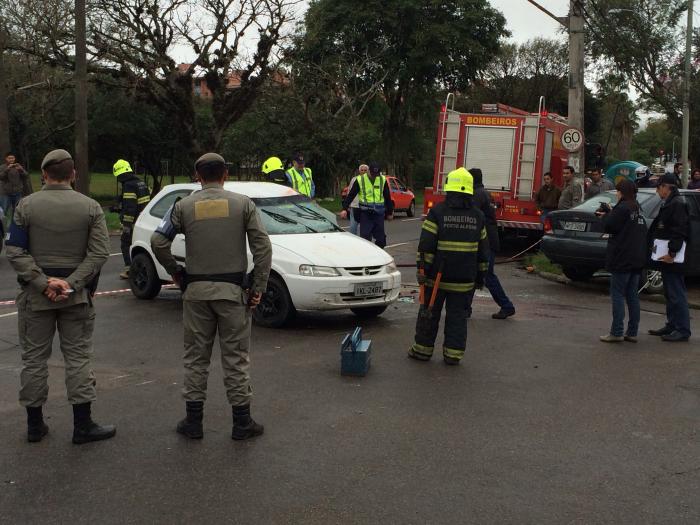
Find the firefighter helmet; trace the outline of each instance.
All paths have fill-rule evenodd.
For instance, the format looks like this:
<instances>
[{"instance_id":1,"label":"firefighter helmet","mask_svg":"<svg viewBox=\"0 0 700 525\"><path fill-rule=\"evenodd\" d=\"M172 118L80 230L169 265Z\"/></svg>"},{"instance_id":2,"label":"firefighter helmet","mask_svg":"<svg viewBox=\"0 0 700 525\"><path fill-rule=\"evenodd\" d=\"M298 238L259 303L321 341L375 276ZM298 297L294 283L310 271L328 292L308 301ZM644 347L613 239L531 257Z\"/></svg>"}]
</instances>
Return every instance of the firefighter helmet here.
<instances>
[{"instance_id":1,"label":"firefighter helmet","mask_svg":"<svg viewBox=\"0 0 700 525\"><path fill-rule=\"evenodd\" d=\"M448 175L443 189L447 192L455 192L473 195L473 178L469 171L462 167L458 168L458 169L451 171Z\"/></svg>"},{"instance_id":2,"label":"firefighter helmet","mask_svg":"<svg viewBox=\"0 0 700 525\"><path fill-rule=\"evenodd\" d=\"M282 161L277 157L270 157L263 163L262 168L262 173L268 175L273 172L279 170L283 170L284 168Z\"/></svg>"},{"instance_id":3,"label":"firefighter helmet","mask_svg":"<svg viewBox=\"0 0 700 525\"><path fill-rule=\"evenodd\" d=\"M113 173L115 177L117 177L125 173L134 173L128 161L120 159L113 165Z\"/></svg>"}]
</instances>

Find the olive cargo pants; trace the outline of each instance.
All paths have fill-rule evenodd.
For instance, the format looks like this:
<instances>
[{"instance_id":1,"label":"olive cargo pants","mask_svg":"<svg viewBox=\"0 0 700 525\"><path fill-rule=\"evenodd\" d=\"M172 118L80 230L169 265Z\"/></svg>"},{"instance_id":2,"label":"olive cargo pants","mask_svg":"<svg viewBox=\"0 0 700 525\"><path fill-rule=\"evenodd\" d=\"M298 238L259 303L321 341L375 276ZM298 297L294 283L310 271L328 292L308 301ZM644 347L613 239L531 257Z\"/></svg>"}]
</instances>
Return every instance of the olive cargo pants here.
<instances>
[{"instance_id":1,"label":"olive cargo pants","mask_svg":"<svg viewBox=\"0 0 700 525\"><path fill-rule=\"evenodd\" d=\"M48 360L52 352L52 345L56 329L58 329L61 350L65 365L65 381L69 404L79 404L96 401L96 379L91 365L92 355L92 337L95 315L92 304L84 303L62 308L34 311L30 309L27 299L21 293L18 302L18 327L23 365L21 376L20 402L23 406L38 407L46 403L48 395Z\"/></svg>"},{"instance_id":2,"label":"olive cargo pants","mask_svg":"<svg viewBox=\"0 0 700 525\"><path fill-rule=\"evenodd\" d=\"M214 340L218 330L224 379L228 402L234 407L248 404L252 395L249 373L249 352L251 328L251 315L247 306L230 300L215 300L207 301L183 300L184 347L184 364L185 372L183 396L186 401L205 401L209 368Z\"/></svg>"}]
</instances>

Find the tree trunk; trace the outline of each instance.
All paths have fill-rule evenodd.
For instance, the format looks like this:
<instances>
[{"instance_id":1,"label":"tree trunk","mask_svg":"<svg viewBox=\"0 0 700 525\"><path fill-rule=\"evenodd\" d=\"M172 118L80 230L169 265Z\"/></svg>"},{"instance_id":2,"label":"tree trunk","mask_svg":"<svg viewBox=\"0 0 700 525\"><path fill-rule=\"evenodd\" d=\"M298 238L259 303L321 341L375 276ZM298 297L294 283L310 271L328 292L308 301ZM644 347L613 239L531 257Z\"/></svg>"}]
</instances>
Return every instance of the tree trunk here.
<instances>
[{"instance_id":1,"label":"tree trunk","mask_svg":"<svg viewBox=\"0 0 700 525\"><path fill-rule=\"evenodd\" d=\"M90 187L90 178L88 156L87 78L86 35L86 13L85 0L75 0L75 19L76 58L75 81L75 164L77 175L76 189L85 195L89 195Z\"/></svg>"},{"instance_id":2,"label":"tree trunk","mask_svg":"<svg viewBox=\"0 0 700 525\"><path fill-rule=\"evenodd\" d=\"M5 72L4 56L5 50L5 38L6 36L4 32L0 32L0 154L4 156L7 152L11 151L10 134L10 128L8 108L8 89L6 80L7 76Z\"/></svg>"}]
</instances>

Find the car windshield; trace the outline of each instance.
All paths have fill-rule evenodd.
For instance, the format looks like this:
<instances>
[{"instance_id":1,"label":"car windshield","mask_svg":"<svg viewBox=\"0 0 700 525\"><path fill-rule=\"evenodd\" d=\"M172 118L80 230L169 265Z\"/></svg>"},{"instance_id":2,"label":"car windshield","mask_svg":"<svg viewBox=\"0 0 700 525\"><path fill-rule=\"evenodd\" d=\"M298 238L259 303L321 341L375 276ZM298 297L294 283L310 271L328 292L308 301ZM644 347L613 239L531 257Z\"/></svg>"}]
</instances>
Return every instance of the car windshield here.
<instances>
[{"instance_id":1,"label":"car windshield","mask_svg":"<svg viewBox=\"0 0 700 525\"><path fill-rule=\"evenodd\" d=\"M616 192L608 191L599 194L593 197L573 208L578 211L594 212L599 208L601 203L605 203L614 206L617 202ZM658 211L661 201L656 193L639 192L637 196L637 199L642 209L642 212L645 217L654 217Z\"/></svg>"},{"instance_id":2,"label":"car windshield","mask_svg":"<svg viewBox=\"0 0 700 525\"><path fill-rule=\"evenodd\" d=\"M263 224L269 235L282 234L289 234L329 232L343 231L338 225L334 214L321 207L306 197L299 195L269 198L253 198L258 210Z\"/></svg>"}]
</instances>

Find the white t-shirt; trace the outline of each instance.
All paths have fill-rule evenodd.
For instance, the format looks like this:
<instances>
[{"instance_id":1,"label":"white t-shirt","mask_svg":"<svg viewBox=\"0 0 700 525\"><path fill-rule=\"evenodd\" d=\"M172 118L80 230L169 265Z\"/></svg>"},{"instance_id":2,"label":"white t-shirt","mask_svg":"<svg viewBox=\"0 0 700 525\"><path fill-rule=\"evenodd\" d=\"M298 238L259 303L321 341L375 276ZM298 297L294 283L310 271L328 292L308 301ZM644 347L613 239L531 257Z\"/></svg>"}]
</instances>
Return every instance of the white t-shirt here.
<instances>
[{"instance_id":1,"label":"white t-shirt","mask_svg":"<svg viewBox=\"0 0 700 525\"><path fill-rule=\"evenodd\" d=\"M350 208L359 208L359 191L358 193L350 205ZM356 174L351 180L349 186L349 190L352 189L352 188L358 177Z\"/></svg>"}]
</instances>

